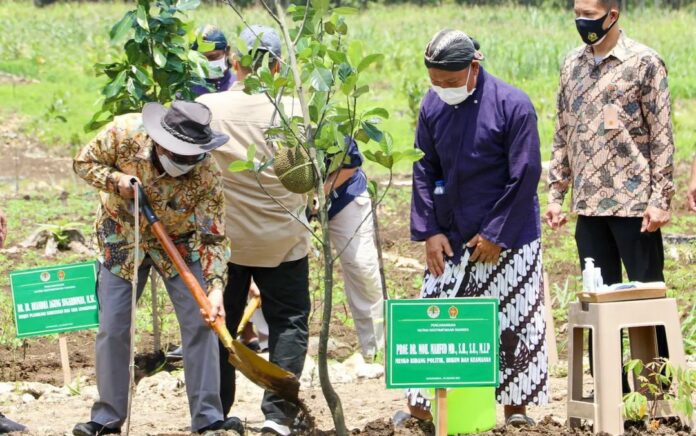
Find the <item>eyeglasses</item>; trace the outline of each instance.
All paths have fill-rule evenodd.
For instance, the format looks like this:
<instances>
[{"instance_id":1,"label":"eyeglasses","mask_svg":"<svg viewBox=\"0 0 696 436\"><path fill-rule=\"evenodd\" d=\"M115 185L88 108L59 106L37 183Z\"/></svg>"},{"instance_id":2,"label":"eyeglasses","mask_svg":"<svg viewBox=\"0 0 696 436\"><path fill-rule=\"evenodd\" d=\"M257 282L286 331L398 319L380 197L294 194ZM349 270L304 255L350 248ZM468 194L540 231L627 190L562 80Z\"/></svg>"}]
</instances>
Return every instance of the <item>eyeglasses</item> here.
<instances>
[{"instance_id":1,"label":"eyeglasses","mask_svg":"<svg viewBox=\"0 0 696 436\"><path fill-rule=\"evenodd\" d=\"M201 162L207 157L208 153L203 153L198 155L190 156L185 156L176 154L169 152L170 157L172 161L178 164L185 165L194 165Z\"/></svg>"},{"instance_id":2,"label":"eyeglasses","mask_svg":"<svg viewBox=\"0 0 696 436\"><path fill-rule=\"evenodd\" d=\"M188 156L176 154L172 152L157 144L157 148L162 152L168 156L173 162L182 165L194 165L204 160L208 155L208 153L204 153L196 155Z\"/></svg>"}]
</instances>

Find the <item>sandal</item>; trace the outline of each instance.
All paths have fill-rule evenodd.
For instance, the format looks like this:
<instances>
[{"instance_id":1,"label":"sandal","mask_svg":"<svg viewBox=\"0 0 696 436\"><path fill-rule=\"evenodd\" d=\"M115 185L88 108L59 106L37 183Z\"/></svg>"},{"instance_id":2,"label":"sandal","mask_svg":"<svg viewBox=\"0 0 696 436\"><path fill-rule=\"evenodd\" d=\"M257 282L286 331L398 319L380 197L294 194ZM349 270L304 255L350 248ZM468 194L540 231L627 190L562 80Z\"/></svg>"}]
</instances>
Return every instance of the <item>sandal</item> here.
<instances>
[{"instance_id":1,"label":"sandal","mask_svg":"<svg viewBox=\"0 0 696 436\"><path fill-rule=\"evenodd\" d=\"M518 414L513 414L508 417L505 422L506 426L511 426L517 428L524 427L526 426L531 427L536 425L535 421L531 418L524 414L516 413Z\"/></svg>"}]
</instances>

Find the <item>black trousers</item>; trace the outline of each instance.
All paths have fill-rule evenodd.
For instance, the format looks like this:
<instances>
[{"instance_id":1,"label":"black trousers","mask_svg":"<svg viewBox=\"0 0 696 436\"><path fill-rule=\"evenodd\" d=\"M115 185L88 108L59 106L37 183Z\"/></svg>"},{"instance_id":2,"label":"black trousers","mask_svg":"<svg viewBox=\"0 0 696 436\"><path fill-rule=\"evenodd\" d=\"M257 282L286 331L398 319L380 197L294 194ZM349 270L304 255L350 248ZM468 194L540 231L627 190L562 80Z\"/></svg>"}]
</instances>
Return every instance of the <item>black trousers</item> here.
<instances>
[{"instance_id":1,"label":"black trousers","mask_svg":"<svg viewBox=\"0 0 696 436\"><path fill-rule=\"evenodd\" d=\"M283 263L276 267L251 267L228 263L228 282L224 295L224 303L226 314L226 324L231 333L235 336L245 308L249 288L252 278L260 290L262 301L262 311L269 328L269 360L274 363L300 377L306 356L309 336L308 319L310 307L308 272L308 257L298 260ZM266 418L281 424L289 426L298 412L297 407L274 394L265 391L261 408ZM228 416L235 399L235 369L228 361L228 351L220 344L220 357L221 379L220 393L224 416Z\"/></svg>"},{"instance_id":2,"label":"black trousers","mask_svg":"<svg viewBox=\"0 0 696 436\"><path fill-rule=\"evenodd\" d=\"M664 252L661 231L641 233L642 218L578 216L575 235L580 260L581 270L584 269L584 259L590 257L594 259L595 266L601 268L604 283L609 285L622 282L622 263L628 280L641 282L664 281L663 269L664 265ZM656 331L659 356L668 357L665 331L663 326L657 326ZM623 377L623 392L629 392L626 373ZM589 342L589 352L592 357L592 340L590 335ZM590 357L590 369L592 373L592 361Z\"/></svg>"}]
</instances>

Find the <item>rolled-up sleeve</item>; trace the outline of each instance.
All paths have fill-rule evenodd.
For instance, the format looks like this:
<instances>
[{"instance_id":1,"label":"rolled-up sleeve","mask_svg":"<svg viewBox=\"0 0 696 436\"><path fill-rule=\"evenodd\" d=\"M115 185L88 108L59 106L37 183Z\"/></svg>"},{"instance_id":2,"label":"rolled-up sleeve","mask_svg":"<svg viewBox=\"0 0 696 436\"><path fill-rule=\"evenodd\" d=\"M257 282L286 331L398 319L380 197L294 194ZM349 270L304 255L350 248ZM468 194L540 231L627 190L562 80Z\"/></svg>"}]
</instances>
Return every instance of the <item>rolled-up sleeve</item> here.
<instances>
[{"instance_id":1,"label":"rolled-up sleeve","mask_svg":"<svg viewBox=\"0 0 696 436\"><path fill-rule=\"evenodd\" d=\"M649 200L649 205L664 210L669 210L675 190L673 182L673 164L674 146L671 115L670 93L668 86L667 71L663 62L656 56L651 56L646 59L645 71L643 75L645 82L641 92L641 108L649 130L649 157L651 194Z\"/></svg>"},{"instance_id":2,"label":"rolled-up sleeve","mask_svg":"<svg viewBox=\"0 0 696 436\"><path fill-rule=\"evenodd\" d=\"M225 213L221 171L215 161L211 159L209 164L201 173L201 182L198 186L198 202L195 213L200 241L199 250L203 275L209 289L216 287L224 288L227 278L227 264L230 254L229 244L226 237L224 219Z\"/></svg>"},{"instance_id":3,"label":"rolled-up sleeve","mask_svg":"<svg viewBox=\"0 0 696 436\"><path fill-rule=\"evenodd\" d=\"M537 126L537 117L530 103L518 107L512 112L505 137L505 147L508 157L508 165L509 179L504 189L503 194L483 220L480 236L506 249L512 248L519 235L528 221L517 215L517 211L524 208L520 207L534 202L541 173L540 143Z\"/></svg>"},{"instance_id":4,"label":"rolled-up sleeve","mask_svg":"<svg viewBox=\"0 0 696 436\"><path fill-rule=\"evenodd\" d=\"M411 214L410 221L411 239L415 241L422 241L431 236L442 232L437 222L433 204L433 191L437 180L443 179L442 170L431 132L428 126L427 119L424 109L422 107L419 117L416 133L415 147L421 150L424 154L422 158L414 164L413 170Z\"/></svg>"},{"instance_id":5,"label":"rolled-up sleeve","mask_svg":"<svg viewBox=\"0 0 696 436\"><path fill-rule=\"evenodd\" d=\"M120 142L116 125L113 121L106 127L91 141L79 151L73 162L73 169L78 176L97 189L104 191L116 193L118 188L118 180L123 173L119 171L116 167L118 152L118 147Z\"/></svg>"}]
</instances>

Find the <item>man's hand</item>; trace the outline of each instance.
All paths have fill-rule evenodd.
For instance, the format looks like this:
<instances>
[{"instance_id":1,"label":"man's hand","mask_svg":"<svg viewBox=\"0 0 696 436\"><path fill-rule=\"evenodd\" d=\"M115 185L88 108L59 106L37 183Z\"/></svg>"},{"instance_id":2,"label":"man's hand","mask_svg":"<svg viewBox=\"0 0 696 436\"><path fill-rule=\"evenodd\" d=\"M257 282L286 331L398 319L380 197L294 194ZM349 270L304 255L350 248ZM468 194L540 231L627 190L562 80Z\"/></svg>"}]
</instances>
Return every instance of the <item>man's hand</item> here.
<instances>
[{"instance_id":1,"label":"man's hand","mask_svg":"<svg viewBox=\"0 0 696 436\"><path fill-rule=\"evenodd\" d=\"M134 179L140 184L141 184L140 180L137 177L125 174L120 176L118 183L118 192L121 197L125 199L130 199L134 198L134 191L132 183L131 185L131 180Z\"/></svg>"},{"instance_id":2,"label":"man's hand","mask_svg":"<svg viewBox=\"0 0 696 436\"><path fill-rule=\"evenodd\" d=\"M3 248L5 239L6 239L7 233L7 223L6 218L1 209L0 212L0 248Z\"/></svg>"},{"instance_id":3,"label":"man's hand","mask_svg":"<svg viewBox=\"0 0 696 436\"><path fill-rule=\"evenodd\" d=\"M479 262L496 264L498 261L502 247L499 246L489 241L477 234L467 243L467 247L476 247L473 253L469 259L470 262Z\"/></svg>"},{"instance_id":4,"label":"man's hand","mask_svg":"<svg viewBox=\"0 0 696 436\"><path fill-rule=\"evenodd\" d=\"M226 315L223 302L223 289L216 287L211 290L208 294L208 300L210 301L211 307L210 312L207 319L205 313L201 308L201 314L206 322L211 323L215 322L216 318L220 317L224 319Z\"/></svg>"},{"instance_id":5,"label":"man's hand","mask_svg":"<svg viewBox=\"0 0 696 436\"><path fill-rule=\"evenodd\" d=\"M643 215L643 219L642 223L641 232L654 232L666 224L670 221L671 216L670 212L662 210L653 206L649 206L645 211Z\"/></svg>"},{"instance_id":6,"label":"man's hand","mask_svg":"<svg viewBox=\"0 0 696 436\"><path fill-rule=\"evenodd\" d=\"M258 287L252 279L250 286L248 296L250 298L261 297L260 291Z\"/></svg>"},{"instance_id":7,"label":"man's hand","mask_svg":"<svg viewBox=\"0 0 696 436\"><path fill-rule=\"evenodd\" d=\"M696 212L696 176L694 176L691 181L687 189L687 193L688 205L689 209L693 212Z\"/></svg>"},{"instance_id":8,"label":"man's hand","mask_svg":"<svg viewBox=\"0 0 696 436\"><path fill-rule=\"evenodd\" d=\"M447 237L441 233L432 236L427 239L425 244L426 254L426 259L427 267L431 274L435 275L437 277L443 274L445 266L444 255L445 254L450 257L454 255Z\"/></svg>"},{"instance_id":9,"label":"man's hand","mask_svg":"<svg viewBox=\"0 0 696 436\"><path fill-rule=\"evenodd\" d=\"M546 223L550 226L552 230L556 230L560 228L567 223L567 219L566 215L562 213L562 208L560 204L553 203L549 205L546 212L544 216Z\"/></svg>"}]
</instances>

